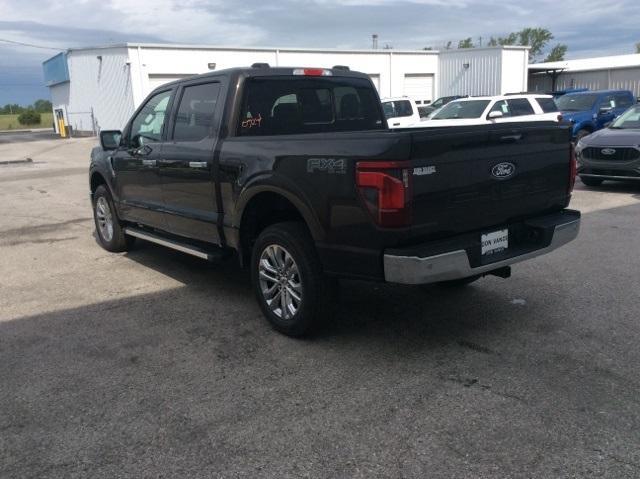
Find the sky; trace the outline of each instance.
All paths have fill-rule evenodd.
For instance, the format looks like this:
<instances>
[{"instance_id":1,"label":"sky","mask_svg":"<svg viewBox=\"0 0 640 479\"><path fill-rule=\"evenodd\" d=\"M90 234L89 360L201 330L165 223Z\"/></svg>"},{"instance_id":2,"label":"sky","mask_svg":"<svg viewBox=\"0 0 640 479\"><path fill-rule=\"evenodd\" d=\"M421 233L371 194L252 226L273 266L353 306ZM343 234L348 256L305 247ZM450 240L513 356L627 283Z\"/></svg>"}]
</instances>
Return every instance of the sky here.
<instances>
[{"instance_id":1,"label":"sky","mask_svg":"<svg viewBox=\"0 0 640 479\"><path fill-rule=\"evenodd\" d=\"M636 0L486 0L481 2L468 0L153 0L74 0L56 1L30 0L0 0L0 106L8 103L29 104L39 98L49 98L48 89L43 84L41 62L60 51L74 47L127 42L189 43L236 46L343 48L365 49L371 47L371 33L378 33L380 46L388 44L397 49L439 48L451 40L455 46L460 39L472 36L476 44L481 36L484 43L492 36L502 36L525 27L545 27L556 36L552 43L568 44L567 59L602 55L635 53L635 43L640 42L640 2ZM6 40L36 45L42 48L17 45Z\"/></svg>"}]
</instances>

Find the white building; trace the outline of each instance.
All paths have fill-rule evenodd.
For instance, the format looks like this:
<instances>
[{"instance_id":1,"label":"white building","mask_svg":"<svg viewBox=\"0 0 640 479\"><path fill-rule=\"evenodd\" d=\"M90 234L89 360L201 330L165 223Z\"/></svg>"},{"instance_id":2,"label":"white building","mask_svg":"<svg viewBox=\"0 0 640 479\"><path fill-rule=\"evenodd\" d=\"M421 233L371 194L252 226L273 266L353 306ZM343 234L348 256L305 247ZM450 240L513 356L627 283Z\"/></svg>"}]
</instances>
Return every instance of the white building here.
<instances>
[{"instance_id":1,"label":"white building","mask_svg":"<svg viewBox=\"0 0 640 479\"><path fill-rule=\"evenodd\" d=\"M630 90L638 97L640 97L640 54L628 54L615 56L601 57L535 64L529 65L529 88L533 91L559 91L574 88L587 88L591 90L602 90L611 89Z\"/></svg>"},{"instance_id":2,"label":"white building","mask_svg":"<svg viewBox=\"0 0 640 479\"><path fill-rule=\"evenodd\" d=\"M273 66L309 66L330 68L335 65L345 65L354 70L369 74L381 97L396 96L408 96L420 103L428 103L441 96L458 95L494 95L527 90L527 47L505 47L439 51L411 50L334 50L279 48L238 48L189 45L136 44L128 43L101 47L71 49L44 62L43 66L46 83L50 88L54 112L76 131L91 132L103 129L121 129L135 109L153 89L167 82L212 70L251 65L257 62L267 63Z\"/></svg>"}]
</instances>

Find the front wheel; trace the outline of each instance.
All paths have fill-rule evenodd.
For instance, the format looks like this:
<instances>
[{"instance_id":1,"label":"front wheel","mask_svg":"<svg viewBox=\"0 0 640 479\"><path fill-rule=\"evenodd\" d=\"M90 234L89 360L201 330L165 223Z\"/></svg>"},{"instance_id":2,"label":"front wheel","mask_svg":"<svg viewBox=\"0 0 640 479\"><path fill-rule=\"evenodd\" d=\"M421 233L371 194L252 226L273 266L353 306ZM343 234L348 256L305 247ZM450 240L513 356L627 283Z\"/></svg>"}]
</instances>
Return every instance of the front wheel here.
<instances>
[{"instance_id":1,"label":"front wheel","mask_svg":"<svg viewBox=\"0 0 640 479\"><path fill-rule=\"evenodd\" d=\"M600 178L584 177L580 177L581 182L587 186L594 187L600 186L603 182L604 180Z\"/></svg>"},{"instance_id":2,"label":"front wheel","mask_svg":"<svg viewBox=\"0 0 640 479\"><path fill-rule=\"evenodd\" d=\"M287 222L269 226L260 234L253 247L251 265L252 283L257 300L264 315L276 330L289 336L297 337L309 334L328 316L332 302L329 283L323 272L311 237L303 223Z\"/></svg>"},{"instance_id":3,"label":"front wheel","mask_svg":"<svg viewBox=\"0 0 640 479\"><path fill-rule=\"evenodd\" d=\"M116 213L113 200L109 191L104 185L99 185L93 196L93 208L94 218L98 240L101 246L105 249L111 252L121 252L129 250L133 243L135 238L125 235Z\"/></svg>"}]
</instances>

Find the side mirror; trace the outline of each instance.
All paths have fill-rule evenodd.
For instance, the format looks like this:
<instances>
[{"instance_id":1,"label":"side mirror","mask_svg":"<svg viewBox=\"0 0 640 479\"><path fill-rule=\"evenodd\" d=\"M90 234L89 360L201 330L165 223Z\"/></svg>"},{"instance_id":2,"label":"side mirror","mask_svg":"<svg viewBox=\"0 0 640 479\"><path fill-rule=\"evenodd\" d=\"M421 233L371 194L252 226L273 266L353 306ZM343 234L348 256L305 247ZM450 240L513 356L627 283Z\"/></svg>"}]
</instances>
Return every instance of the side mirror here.
<instances>
[{"instance_id":1,"label":"side mirror","mask_svg":"<svg viewBox=\"0 0 640 479\"><path fill-rule=\"evenodd\" d=\"M114 150L119 147L122 136L122 132L118 130L105 130L100 132L100 143L103 150Z\"/></svg>"},{"instance_id":2,"label":"side mirror","mask_svg":"<svg viewBox=\"0 0 640 479\"><path fill-rule=\"evenodd\" d=\"M487 115L487 119L491 120L492 119L502 118L503 117L503 113L500 111L492 111Z\"/></svg>"},{"instance_id":3,"label":"side mirror","mask_svg":"<svg viewBox=\"0 0 640 479\"><path fill-rule=\"evenodd\" d=\"M599 115L605 115L611 112L612 110L612 108L610 107L601 107L599 110Z\"/></svg>"}]
</instances>

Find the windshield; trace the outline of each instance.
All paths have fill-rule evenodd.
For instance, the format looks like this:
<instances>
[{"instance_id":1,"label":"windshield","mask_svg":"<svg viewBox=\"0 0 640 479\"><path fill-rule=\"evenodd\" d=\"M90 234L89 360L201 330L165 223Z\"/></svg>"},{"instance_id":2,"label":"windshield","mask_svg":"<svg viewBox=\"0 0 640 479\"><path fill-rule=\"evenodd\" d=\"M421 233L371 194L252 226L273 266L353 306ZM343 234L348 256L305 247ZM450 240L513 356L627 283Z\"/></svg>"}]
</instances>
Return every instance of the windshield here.
<instances>
[{"instance_id":1,"label":"windshield","mask_svg":"<svg viewBox=\"0 0 640 479\"><path fill-rule=\"evenodd\" d=\"M598 96L594 94L570 94L559 97L556 101L559 111L578 111L591 110L596 101Z\"/></svg>"},{"instance_id":2,"label":"windshield","mask_svg":"<svg viewBox=\"0 0 640 479\"><path fill-rule=\"evenodd\" d=\"M466 101L454 101L449 103L433 116L432 119L436 120L445 119L468 119L479 118L483 113L489 103L489 100L470 100Z\"/></svg>"},{"instance_id":3,"label":"windshield","mask_svg":"<svg viewBox=\"0 0 640 479\"><path fill-rule=\"evenodd\" d=\"M640 106L636 106L629 109L616 119L611 126L611 128L618 129L640 129Z\"/></svg>"},{"instance_id":4,"label":"windshield","mask_svg":"<svg viewBox=\"0 0 640 479\"><path fill-rule=\"evenodd\" d=\"M382 103L385 116L387 119L397 117L406 117L411 116L413 112L410 101L406 100L400 100L398 101L387 101Z\"/></svg>"}]
</instances>

